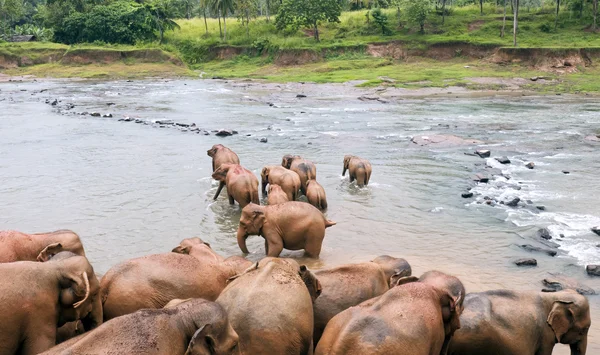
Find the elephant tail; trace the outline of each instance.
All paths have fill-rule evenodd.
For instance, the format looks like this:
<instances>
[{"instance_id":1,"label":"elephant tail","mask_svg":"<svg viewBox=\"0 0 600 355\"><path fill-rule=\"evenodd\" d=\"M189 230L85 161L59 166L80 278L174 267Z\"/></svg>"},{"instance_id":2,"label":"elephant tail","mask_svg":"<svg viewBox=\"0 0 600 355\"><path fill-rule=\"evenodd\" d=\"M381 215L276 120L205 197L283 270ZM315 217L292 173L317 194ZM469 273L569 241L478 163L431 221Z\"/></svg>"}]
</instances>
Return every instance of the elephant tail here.
<instances>
[{"instance_id":1,"label":"elephant tail","mask_svg":"<svg viewBox=\"0 0 600 355\"><path fill-rule=\"evenodd\" d=\"M332 226L336 225L336 222L331 221L329 220L325 220L325 228L328 228Z\"/></svg>"}]
</instances>

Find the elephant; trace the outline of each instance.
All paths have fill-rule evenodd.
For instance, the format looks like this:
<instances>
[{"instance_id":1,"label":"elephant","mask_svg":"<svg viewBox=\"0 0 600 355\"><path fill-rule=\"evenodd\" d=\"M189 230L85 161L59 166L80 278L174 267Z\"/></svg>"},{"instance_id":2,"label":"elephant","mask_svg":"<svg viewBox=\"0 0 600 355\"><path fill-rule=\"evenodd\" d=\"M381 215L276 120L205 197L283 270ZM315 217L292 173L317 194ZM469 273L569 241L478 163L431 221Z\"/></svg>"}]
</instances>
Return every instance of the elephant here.
<instances>
[{"instance_id":1,"label":"elephant","mask_svg":"<svg viewBox=\"0 0 600 355\"><path fill-rule=\"evenodd\" d=\"M456 332L450 343L449 354L460 355L492 354L497 355L551 355L556 343L568 344L572 355L585 355L587 346L587 335L591 322L589 304L587 298L572 290L559 291L554 293L500 290L467 294L465 301L465 308L461 318L462 328Z\"/></svg>"},{"instance_id":2,"label":"elephant","mask_svg":"<svg viewBox=\"0 0 600 355\"><path fill-rule=\"evenodd\" d=\"M42 354L47 355L68 355L140 354L167 355L177 354L212 355L222 355L239 354L238 345L238 336L229 323L227 314L223 308L214 302L201 299L190 299L188 300L178 300L161 309L145 309L110 320L94 330L55 347Z\"/></svg>"},{"instance_id":3,"label":"elephant","mask_svg":"<svg viewBox=\"0 0 600 355\"><path fill-rule=\"evenodd\" d=\"M207 155L212 158L212 166L213 172L217 170L221 165L226 164L235 164L239 165L240 161L238 155L230 149L220 144L217 144L207 151Z\"/></svg>"},{"instance_id":4,"label":"elephant","mask_svg":"<svg viewBox=\"0 0 600 355\"><path fill-rule=\"evenodd\" d=\"M286 194L289 201L295 201L297 198L301 183L300 176L294 171L285 168L281 166L266 166L262 169L261 176L261 186L263 197L266 193L266 186L273 184L279 185Z\"/></svg>"},{"instance_id":5,"label":"elephant","mask_svg":"<svg viewBox=\"0 0 600 355\"><path fill-rule=\"evenodd\" d=\"M315 275L321 283L323 291L314 304L314 342L318 343L327 324L335 315L366 300L379 296L388 291L391 285L395 285L399 279L411 275L411 267L405 259L382 255L369 262L343 265L329 269L315 271Z\"/></svg>"},{"instance_id":6,"label":"elephant","mask_svg":"<svg viewBox=\"0 0 600 355\"><path fill-rule=\"evenodd\" d=\"M296 155L285 155L282 159L282 166L295 172L299 175L301 182L301 190L303 194L306 194L306 184L308 180L312 179L316 179L317 173L315 164L308 160Z\"/></svg>"},{"instance_id":7,"label":"elephant","mask_svg":"<svg viewBox=\"0 0 600 355\"><path fill-rule=\"evenodd\" d=\"M246 240L249 235L260 235L265 238L265 251L267 256L278 257L284 248L291 250L305 249L305 255L309 257L318 258L325 234L325 229L337 224L326 219L320 211L312 205L301 202L291 201L286 203L270 206L261 206L254 204L250 204L243 209L237 233L237 241L242 252L249 254L246 244Z\"/></svg>"},{"instance_id":8,"label":"elephant","mask_svg":"<svg viewBox=\"0 0 600 355\"><path fill-rule=\"evenodd\" d=\"M273 184L274 185L269 184L268 191L268 204L270 205L274 205L284 203L289 201L289 200L286 194L281 188L279 185Z\"/></svg>"},{"instance_id":9,"label":"elephant","mask_svg":"<svg viewBox=\"0 0 600 355\"><path fill-rule=\"evenodd\" d=\"M438 288L427 282L408 282L414 277L406 277L398 280L397 284L382 295L365 301L338 314L328 323L315 351L315 355L358 354L436 355L440 354L445 355L444 346L448 338L456 329L449 326L461 315L463 294L459 294L458 298L452 296L452 290L446 287ZM453 286L453 280L449 280L446 286Z\"/></svg>"},{"instance_id":10,"label":"elephant","mask_svg":"<svg viewBox=\"0 0 600 355\"><path fill-rule=\"evenodd\" d=\"M251 202L254 203L259 204L258 190L258 180L254 174L240 165L230 164L223 164L213 173L212 177L220 182L218 189L214 197L214 201L217 199L223 187L227 185L227 191L230 204L233 205L236 200L242 209Z\"/></svg>"},{"instance_id":11,"label":"elephant","mask_svg":"<svg viewBox=\"0 0 600 355\"><path fill-rule=\"evenodd\" d=\"M327 201L326 194L324 188L315 180L311 179L307 181L306 194L307 199L310 204L321 210L326 210L328 206Z\"/></svg>"},{"instance_id":12,"label":"elephant","mask_svg":"<svg viewBox=\"0 0 600 355\"><path fill-rule=\"evenodd\" d=\"M342 176L345 176L346 171L349 170L349 174L350 184L356 180L357 186L362 187L368 185L372 171L372 167L369 161L365 159L360 158L356 156L346 155L344 158L344 164Z\"/></svg>"},{"instance_id":13,"label":"elephant","mask_svg":"<svg viewBox=\"0 0 600 355\"><path fill-rule=\"evenodd\" d=\"M216 302L223 306L229 316L229 320L239 336L240 353L244 355L263 354L284 354L288 355L312 353L313 317L313 303L321 291L321 286L313 274L304 266L300 266L296 261L289 259L267 257L256 263L244 273L233 279L219 297Z\"/></svg>"},{"instance_id":14,"label":"elephant","mask_svg":"<svg viewBox=\"0 0 600 355\"><path fill-rule=\"evenodd\" d=\"M171 253L156 254L129 260L115 266L109 270L101 280L101 292L105 320L132 313L143 308L163 308L171 299L201 298L214 301L225 287L229 278L236 275L246 269L252 263L240 257L223 258L217 254L199 238L184 239Z\"/></svg>"},{"instance_id":15,"label":"elephant","mask_svg":"<svg viewBox=\"0 0 600 355\"><path fill-rule=\"evenodd\" d=\"M0 312L3 316L0 326L0 355L11 355L16 353L24 355L36 354L48 350L56 344L57 328L68 322L80 320L87 331L102 325L102 307L99 295L99 283L87 258L68 252L61 252L44 262L23 261L0 264Z\"/></svg>"},{"instance_id":16,"label":"elephant","mask_svg":"<svg viewBox=\"0 0 600 355\"><path fill-rule=\"evenodd\" d=\"M83 245L78 235L70 230L60 230L48 233L27 234L16 231L0 231L0 263L20 261L41 261L61 251L68 251L81 256L85 256Z\"/></svg>"}]
</instances>

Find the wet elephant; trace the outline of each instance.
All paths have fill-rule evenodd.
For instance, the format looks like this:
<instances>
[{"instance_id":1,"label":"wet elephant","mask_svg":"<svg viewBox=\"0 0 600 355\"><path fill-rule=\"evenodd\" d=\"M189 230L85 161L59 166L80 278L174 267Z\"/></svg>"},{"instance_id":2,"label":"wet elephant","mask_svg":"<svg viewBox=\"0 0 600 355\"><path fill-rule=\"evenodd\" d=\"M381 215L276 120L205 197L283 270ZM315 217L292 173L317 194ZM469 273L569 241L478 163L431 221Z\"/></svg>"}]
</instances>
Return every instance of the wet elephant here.
<instances>
[{"instance_id":1,"label":"wet elephant","mask_svg":"<svg viewBox=\"0 0 600 355\"><path fill-rule=\"evenodd\" d=\"M365 159L360 158L356 156L346 155L344 158L343 167L343 171L342 176L345 176L346 171L349 171L349 178L350 184L356 180L356 184L360 187L368 185L372 171L372 167L369 161Z\"/></svg>"},{"instance_id":2,"label":"wet elephant","mask_svg":"<svg viewBox=\"0 0 600 355\"><path fill-rule=\"evenodd\" d=\"M326 210L328 206L326 195L324 188L315 180L311 179L307 181L306 194L307 199L310 204L321 210Z\"/></svg>"},{"instance_id":3,"label":"wet elephant","mask_svg":"<svg viewBox=\"0 0 600 355\"><path fill-rule=\"evenodd\" d=\"M85 256L83 245L78 235L70 230L59 230L54 232L33 234L27 234L16 231L0 231L0 263L19 261L33 261L46 259L59 252L64 251L68 251L81 256Z\"/></svg>"},{"instance_id":4,"label":"wet elephant","mask_svg":"<svg viewBox=\"0 0 600 355\"><path fill-rule=\"evenodd\" d=\"M296 155L285 155L282 159L282 166L295 172L299 175L301 182L301 190L303 194L306 194L306 184L308 180L312 179L316 179L317 173L315 164L308 160Z\"/></svg>"},{"instance_id":5,"label":"wet elephant","mask_svg":"<svg viewBox=\"0 0 600 355\"><path fill-rule=\"evenodd\" d=\"M450 342L449 355L481 355L486 354L509 355L551 355L555 344L560 343L570 345L571 355L585 355L587 346L587 335L591 322L589 304L587 298L571 290L560 291L555 293L533 292L521 292L505 290L497 290L468 294L465 300L465 308L461 318L462 325Z\"/></svg>"},{"instance_id":6,"label":"wet elephant","mask_svg":"<svg viewBox=\"0 0 600 355\"><path fill-rule=\"evenodd\" d=\"M0 324L0 355L9 355L17 353L24 355L37 354L53 347L56 343L57 329L66 323L81 320L85 330L91 330L102 324L102 308L99 295L99 283L86 257L76 255L70 252L61 252L44 262L36 262L26 261L0 264L0 313L2 317Z\"/></svg>"},{"instance_id":7,"label":"wet elephant","mask_svg":"<svg viewBox=\"0 0 600 355\"><path fill-rule=\"evenodd\" d=\"M411 275L411 267L405 259L383 255L376 258L370 262L343 265L328 269L315 271L315 275L321 283L323 291L314 304L314 316L315 320L314 339L316 345L319 341L327 323L337 314L364 301L383 294L401 278Z\"/></svg>"},{"instance_id":8,"label":"wet elephant","mask_svg":"<svg viewBox=\"0 0 600 355\"><path fill-rule=\"evenodd\" d=\"M162 308L173 299L201 298L214 301L225 287L229 278L246 269L252 263L240 257L233 257L226 259L215 253L209 246L198 238L193 238L185 240L170 253L157 254L129 260L115 266L109 270L101 280L101 291L104 308L104 316L105 320L132 313L143 308Z\"/></svg>"},{"instance_id":9,"label":"wet elephant","mask_svg":"<svg viewBox=\"0 0 600 355\"><path fill-rule=\"evenodd\" d=\"M315 258L319 256L326 229L336 223L328 220L316 207L306 203L293 201L271 206L261 206L254 204L250 204L243 209L237 233L238 244L243 253L248 253L246 238L250 235L261 235L265 240L266 256L279 256L283 249L294 250L304 249L307 256Z\"/></svg>"},{"instance_id":10,"label":"wet elephant","mask_svg":"<svg viewBox=\"0 0 600 355\"><path fill-rule=\"evenodd\" d=\"M230 283L217 300L226 310L229 315L230 322L240 337L240 349L242 355L267 354L284 354L288 355L312 353L313 319L313 302L319 295L321 288L319 282L310 271L293 260L267 257L257 263Z\"/></svg>"},{"instance_id":11,"label":"wet elephant","mask_svg":"<svg viewBox=\"0 0 600 355\"><path fill-rule=\"evenodd\" d=\"M162 309L146 309L108 321L96 329L79 337L57 346L44 353L46 355L68 354L73 355L135 354L162 355L180 354L199 355L228 355L239 354L238 347L238 336L231 326L226 313L222 307L215 303L201 299L179 300Z\"/></svg>"},{"instance_id":12,"label":"wet elephant","mask_svg":"<svg viewBox=\"0 0 600 355\"><path fill-rule=\"evenodd\" d=\"M243 208L250 203L259 204L258 187L258 180L256 177L250 170L246 169L239 165L229 164L223 164L213 173L212 177L220 182L218 189L214 197L215 201L218 197L224 185L227 187L228 200L232 206L236 200L242 209Z\"/></svg>"},{"instance_id":13,"label":"wet elephant","mask_svg":"<svg viewBox=\"0 0 600 355\"><path fill-rule=\"evenodd\" d=\"M226 164L235 164L239 165L240 161L238 156L235 152L221 144L217 144L207 151L207 155L212 158L212 166L213 172L217 170L221 165Z\"/></svg>"},{"instance_id":14,"label":"wet elephant","mask_svg":"<svg viewBox=\"0 0 600 355\"><path fill-rule=\"evenodd\" d=\"M279 185L272 184L274 185L269 184L268 191L268 204L270 205L274 205L284 203L289 201L289 200L286 194L281 188Z\"/></svg>"},{"instance_id":15,"label":"wet elephant","mask_svg":"<svg viewBox=\"0 0 600 355\"><path fill-rule=\"evenodd\" d=\"M460 292L458 298L452 296L453 291L447 287L454 287L454 280L450 280L441 288L433 287L434 282L402 282L403 279L415 280L416 278L406 277L399 280L396 285L382 295L366 301L355 307L351 307L335 316L327 325L314 354L320 355L349 354L347 355L364 354L430 355L445 354L443 350L448 338L456 329L452 326L454 319L458 319L462 310L462 298L465 294ZM459 288L464 289L461 283Z\"/></svg>"},{"instance_id":16,"label":"wet elephant","mask_svg":"<svg viewBox=\"0 0 600 355\"><path fill-rule=\"evenodd\" d=\"M297 199L301 184L300 176L294 171L285 168L281 166L266 166L262 169L261 176L261 187L263 195L264 196L266 192L266 188L267 184L274 184L279 185L286 194L289 201L294 201Z\"/></svg>"}]
</instances>

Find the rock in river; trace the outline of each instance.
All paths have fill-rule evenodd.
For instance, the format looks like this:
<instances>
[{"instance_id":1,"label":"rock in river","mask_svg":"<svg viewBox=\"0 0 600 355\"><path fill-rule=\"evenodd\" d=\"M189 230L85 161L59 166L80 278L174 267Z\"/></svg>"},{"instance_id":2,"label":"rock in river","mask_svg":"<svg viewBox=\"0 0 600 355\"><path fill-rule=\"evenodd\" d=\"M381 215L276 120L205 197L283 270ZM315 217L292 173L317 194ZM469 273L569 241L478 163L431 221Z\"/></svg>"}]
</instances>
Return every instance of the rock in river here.
<instances>
[{"instance_id":1,"label":"rock in river","mask_svg":"<svg viewBox=\"0 0 600 355\"><path fill-rule=\"evenodd\" d=\"M230 130L219 130L216 134L216 136L223 137L232 136L233 134L234 133Z\"/></svg>"},{"instance_id":2,"label":"rock in river","mask_svg":"<svg viewBox=\"0 0 600 355\"><path fill-rule=\"evenodd\" d=\"M552 239L552 236L550 234L549 230L546 228L542 228L537 231L537 236L546 240L548 240Z\"/></svg>"},{"instance_id":3,"label":"rock in river","mask_svg":"<svg viewBox=\"0 0 600 355\"><path fill-rule=\"evenodd\" d=\"M516 197L511 200L507 202L503 203L507 206L514 207L516 207L520 201L520 198L518 197Z\"/></svg>"},{"instance_id":4,"label":"rock in river","mask_svg":"<svg viewBox=\"0 0 600 355\"><path fill-rule=\"evenodd\" d=\"M600 265L587 265L586 267L586 271L588 275L593 276L600 276Z\"/></svg>"},{"instance_id":5,"label":"rock in river","mask_svg":"<svg viewBox=\"0 0 600 355\"><path fill-rule=\"evenodd\" d=\"M262 143L267 143L268 141L268 139L264 137L262 139L261 137L259 141Z\"/></svg>"},{"instance_id":6,"label":"rock in river","mask_svg":"<svg viewBox=\"0 0 600 355\"><path fill-rule=\"evenodd\" d=\"M469 198L473 197L474 193L473 195L473 192L468 191L470 192L465 192L461 194L461 197L464 198Z\"/></svg>"},{"instance_id":7,"label":"rock in river","mask_svg":"<svg viewBox=\"0 0 600 355\"><path fill-rule=\"evenodd\" d=\"M534 169L535 165L535 163L531 162L530 162L525 165L528 169Z\"/></svg>"},{"instance_id":8,"label":"rock in river","mask_svg":"<svg viewBox=\"0 0 600 355\"><path fill-rule=\"evenodd\" d=\"M482 183L488 183L489 181L489 177L483 174L479 173L475 175L474 175L472 179L474 181Z\"/></svg>"},{"instance_id":9,"label":"rock in river","mask_svg":"<svg viewBox=\"0 0 600 355\"><path fill-rule=\"evenodd\" d=\"M545 287L542 291L545 292L554 292L563 290L570 289L574 290L583 295L594 295L597 293L587 285L583 284L576 280L563 275L556 274L546 278L542 281Z\"/></svg>"},{"instance_id":10,"label":"rock in river","mask_svg":"<svg viewBox=\"0 0 600 355\"><path fill-rule=\"evenodd\" d=\"M416 136L411 139L411 142L420 146L425 146L448 147L459 146L477 144L482 144L483 142L478 140L472 139L465 139L457 136L451 135L424 135L420 136Z\"/></svg>"},{"instance_id":11,"label":"rock in river","mask_svg":"<svg viewBox=\"0 0 600 355\"><path fill-rule=\"evenodd\" d=\"M591 228L591 231L600 236L600 226L596 227Z\"/></svg>"},{"instance_id":12,"label":"rock in river","mask_svg":"<svg viewBox=\"0 0 600 355\"><path fill-rule=\"evenodd\" d=\"M514 263L518 266L537 266L537 260L533 258L520 258L522 259L515 260Z\"/></svg>"},{"instance_id":13,"label":"rock in river","mask_svg":"<svg viewBox=\"0 0 600 355\"><path fill-rule=\"evenodd\" d=\"M483 158L487 158L491 156L491 152L488 150L478 150L475 152L479 157Z\"/></svg>"},{"instance_id":14,"label":"rock in river","mask_svg":"<svg viewBox=\"0 0 600 355\"><path fill-rule=\"evenodd\" d=\"M508 157L504 156L503 157L495 158L496 160L502 164L510 164L511 162Z\"/></svg>"},{"instance_id":15,"label":"rock in river","mask_svg":"<svg viewBox=\"0 0 600 355\"><path fill-rule=\"evenodd\" d=\"M519 247L525 250L532 252L537 252L544 253L550 256L555 256L557 255L557 251L543 248L530 245L531 244L522 244L524 245L519 245Z\"/></svg>"}]
</instances>

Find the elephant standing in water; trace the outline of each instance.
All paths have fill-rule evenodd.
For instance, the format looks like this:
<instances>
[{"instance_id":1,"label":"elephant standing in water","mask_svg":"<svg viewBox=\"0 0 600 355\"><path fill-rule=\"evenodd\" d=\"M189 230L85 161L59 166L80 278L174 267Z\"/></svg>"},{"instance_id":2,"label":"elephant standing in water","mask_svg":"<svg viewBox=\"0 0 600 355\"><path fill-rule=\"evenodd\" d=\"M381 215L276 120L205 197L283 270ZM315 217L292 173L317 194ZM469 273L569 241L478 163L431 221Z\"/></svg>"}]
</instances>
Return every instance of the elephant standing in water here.
<instances>
[{"instance_id":1,"label":"elephant standing in water","mask_svg":"<svg viewBox=\"0 0 600 355\"><path fill-rule=\"evenodd\" d=\"M339 313L364 301L381 295L390 289L401 278L411 275L411 267L405 259L384 255L376 258L370 262L343 265L333 268L315 271L315 275L321 283L323 291L314 304L314 315L315 319L314 340L316 345L319 341L323 331L330 320Z\"/></svg>"},{"instance_id":2,"label":"elephant standing in water","mask_svg":"<svg viewBox=\"0 0 600 355\"><path fill-rule=\"evenodd\" d=\"M220 144L217 144L207 151L207 155L212 158L212 172L216 171L221 165L226 164L235 164L240 165L240 160L236 153L230 149Z\"/></svg>"},{"instance_id":3,"label":"elephant standing in water","mask_svg":"<svg viewBox=\"0 0 600 355\"><path fill-rule=\"evenodd\" d=\"M283 249L294 250L304 249L307 256L315 258L319 256L325 234L325 229L336 224L326 219L318 209L307 203L293 201L271 206L261 206L254 204L250 204L243 209L237 233L237 241L242 252L249 253L246 244L246 238L250 235L260 235L265 238L265 251L268 256L277 257Z\"/></svg>"},{"instance_id":4,"label":"elephant standing in water","mask_svg":"<svg viewBox=\"0 0 600 355\"><path fill-rule=\"evenodd\" d=\"M99 283L86 257L76 255L70 252L60 252L47 261L43 262L26 261L0 264L0 313L2 317L0 324L0 355L11 355L15 354L32 355L48 350L56 344L57 328L68 322L81 320L85 330L91 330L102 324L102 307L99 295Z\"/></svg>"},{"instance_id":5,"label":"elephant standing in water","mask_svg":"<svg viewBox=\"0 0 600 355\"><path fill-rule=\"evenodd\" d=\"M213 200L217 199L223 187L226 184L229 201L232 206L236 200L238 202L241 208L243 208L250 203L259 204L258 187L258 180L254 174L240 165L228 164L223 164L213 173L212 178L221 182L215 195Z\"/></svg>"},{"instance_id":6,"label":"elephant standing in water","mask_svg":"<svg viewBox=\"0 0 600 355\"><path fill-rule=\"evenodd\" d=\"M227 280L248 268L251 263L243 258L235 256L225 259L213 251L208 244L203 242L199 237L183 240L172 252L147 256L126 261L111 268L101 280L101 291L104 308L104 316L105 320L131 313L144 308L162 308L173 299L200 298L215 301L227 284Z\"/></svg>"},{"instance_id":7,"label":"elephant standing in water","mask_svg":"<svg viewBox=\"0 0 600 355\"><path fill-rule=\"evenodd\" d=\"M486 354L509 355L551 355L555 344L560 343L570 345L571 355L585 355L587 346L587 335L591 322L589 304L585 297L572 290L559 291L554 293L534 292L521 292L504 290L468 294L465 300L465 308L461 320L462 328L458 330L450 343L449 355L482 355Z\"/></svg>"},{"instance_id":8,"label":"elephant standing in water","mask_svg":"<svg viewBox=\"0 0 600 355\"><path fill-rule=\"evenodd\" d=\"M279 185L286 194L289 201L294 201L297 199L301 184L300 176L295 172L280 166L265 166L261 173L261 187L263 195L264 196L266 192L266 186L273 184Z\"/></svg>"},{"instance_id":9,"label":"elephant standing in water","mask_svg":"<svg viewBox=\"0 0 600 355\"><path fill-rule=\"evenodd\" d=\"M307 180L306 195L307 199L310 204L321 210L326 210L328 206L326 195L324 188L315 180Z\"/></svg>"},{"instance_id":10,"label":"elephant standing in water","mask_svg":"<svg viewBox=\"0 0 600 355\"><path fill-rule=\"evenodd\" d=\"M369 161L355 156L349 155L344 156L344 164L342 176L345 176L346 171L349 171L350 184L356 180L357 186L362 187L368 185L372 171L372 167Z\"/></svg>"},{"instance_id":11,"label":"elephant standing in water","mask_svg":"<svg viewBox=\"0 0 600 355\"><path fill-rule=\"evenodd\" d=\"M303 194L306 194L307 181L311 179L316 179L317 173L315 164L310 161L299 156L289 155L285 155L282 159L282 166L295 172L299 175L301 182L301 190Z\"/></svg>"},{"instance_id":12,"label":"elephant standing in water","mask_svg":"<svg viewBox=\"0 0 600 355\"><path fill-rule=\"evenodd\" d=\"M230 283L217 300L227 311L231 324L238 334L241 355L273 354L300 355L312 353L313 345L312 341L313 333L313 302L321 292L320 284L311 272L291 259L272 258L268 257L257 263Z\"/></svg>"},{"instance_id":13,"label":"elephant standing in water","mask_svg":"<svg viewBox=\"0 0 600 355\"><path fill-rule=\"evenodd\" d=\"M0 231L0 263L20 261L41 261L45 260L61 251L68 251L81 256L85 256L83 245L78 235L70 230L58 230L58 231L47 233L27 234L16 231Z\"/></svg>"},{"instance_id":14,"label":"elephant standing in water","mask_svg":"<svg viewBox=\"0 0 600 355\"><path fill-rule=\"evenodd\" d=\"M289 201L289 200L286 194L281 188L279 185L273 184L274 185L269 184L268 191L268 204L270 205L274 205L284 203Z\"/></svg>"},{"instance_id":15,"label":"elephant standing in water","mask_svg":"<svg viewBox=\"0 0 600 355\"><path fill-rule=\"evenodd\" d=\"M459 318L462 310L462 302L464 295L464 288L458 279L438 272L427 280L412 282L417 278L407 277L398 280L397 285L380 296L366 301L355 307L351 307L335 316L327 325L314 354L319 355L358 354L386 355L390 354L403 355L430 355L445 354L445 347L452 335L460 326ZM448 278L443 283L438 275L444 275Z\"/></svg>"},{"instance_id":16,"label":"elephant standing in water","mask_svg":"<svg viewBox=\"0 0 600 355\"><path fill-rule=\"evenodd\" d=\"M69 354L74 355L135 354L162 355L182 354L191 355L229 355L238 354L238 336L231 326L226 313L222 307L215 303L201 299L175 300L171 302L163 309L146 309L108 321L96 329L55 347L43 354L47 355Z\"/></svg>"}]
</instances>

